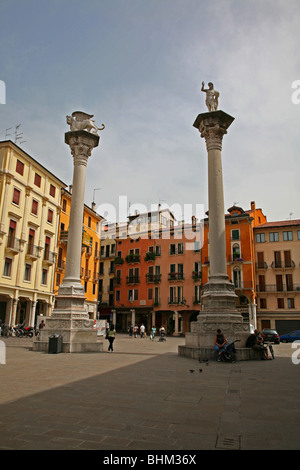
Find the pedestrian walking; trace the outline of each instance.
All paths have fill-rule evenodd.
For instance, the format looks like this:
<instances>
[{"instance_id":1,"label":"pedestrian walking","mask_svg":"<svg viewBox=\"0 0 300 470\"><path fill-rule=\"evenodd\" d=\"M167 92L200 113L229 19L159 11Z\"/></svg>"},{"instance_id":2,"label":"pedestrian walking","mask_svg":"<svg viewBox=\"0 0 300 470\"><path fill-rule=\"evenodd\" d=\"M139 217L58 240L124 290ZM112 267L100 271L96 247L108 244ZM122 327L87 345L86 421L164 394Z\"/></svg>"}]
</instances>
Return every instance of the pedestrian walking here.
<instances>
[{"instance_id":1,"label":"pedestrian walking","mask_svg":"<svg viewBox=\"0 0 300 470\"><path fill-rule=\"evenodd\" d=\"M110 327L106 337L108 339L109 343L108 351L114 352L113 351L113 345L115 338L116 334L116 330L114 329L114 325L110 325Z\"/></svg>"},{"instance_id":2,"label":"pedestrian walking","mask_svg":"<svg viewBox=\"0 0 300 470\"><path fill-rule=\"evenodd\" d=\"M145 334L145 326L142 324L140 328L140 334L141 338L144 338Z\"/></svg>"}]
</instances>

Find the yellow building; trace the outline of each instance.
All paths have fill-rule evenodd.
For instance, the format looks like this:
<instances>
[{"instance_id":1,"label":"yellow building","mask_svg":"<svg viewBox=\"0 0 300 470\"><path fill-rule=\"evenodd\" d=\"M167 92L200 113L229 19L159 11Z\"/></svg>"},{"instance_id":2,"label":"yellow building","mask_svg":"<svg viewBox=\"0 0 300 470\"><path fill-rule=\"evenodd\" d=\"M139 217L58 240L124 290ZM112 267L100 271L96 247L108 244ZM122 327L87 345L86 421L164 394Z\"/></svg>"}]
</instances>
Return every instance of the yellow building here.
<instances>
[{"instance_id":1,"label":"yellow building","mask_svg":"<svg viewBox=\"0 0 300 470\"><path fill-rule=\"evenodd\" d=\"M286 221L269 222L254 228L255 236L256 270L257 312L258 327L261 331L264 328L275 328L279 334L285 334L291 331L300 329L300 220L284 220Z\"/></svg>"},{"instance_id":2,"label":"yellow building","mask_svg":"<svg viewBox=\"0 0 300 470\"><path fill-rule=\"evenodd\" d=\"M53 289L56 257L57 235L59 219L61 191L66 185L24 151L11 141L2 141L0 145L0 298L0 317L3 322L10 325L24 322L28 325L34 326L38 314L49 315L53 307L54 298Z\"/></svg>"},{"instance_id":3,"label":"yellow building","mask_svg":"<svg viewBox=\"0 0 300 470\"><path fill-rule=\"evenodd\" d=\"M85 288L86 304L86 308L91 319L96 319L97 314L98 298L99 265L100 251L101 223L103 218L93 209L84 204L83 224L82 229L82 246L81 269L81 280ZM55 278L54 293L57 295L59 287L63 280L65 273L65 264L67 252L68 232L72 194L64 188L62 191L60 220L59 225L56 269Z\"/></svg>"}]
</instances>

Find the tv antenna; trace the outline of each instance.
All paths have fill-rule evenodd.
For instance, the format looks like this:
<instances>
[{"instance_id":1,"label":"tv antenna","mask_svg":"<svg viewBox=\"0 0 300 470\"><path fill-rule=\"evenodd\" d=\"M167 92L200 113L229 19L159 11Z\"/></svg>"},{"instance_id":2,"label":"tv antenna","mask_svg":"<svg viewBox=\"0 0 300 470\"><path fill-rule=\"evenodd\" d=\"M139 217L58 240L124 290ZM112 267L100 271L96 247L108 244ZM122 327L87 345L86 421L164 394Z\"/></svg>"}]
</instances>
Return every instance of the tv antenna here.
<instances>
[{"instance_id":1,"label":"tv antenna","mask_svg":"<svg viewBox=\"0 0 300 470\"><path fill-rule=\"evenodd\" d=\"M10 127L6 129L5 138L6 141L7 137L11 135L11 134L7 132L13 128L11 127Z\"/></svg>"},{"instance_id":2,"label":"tv antenna","mask_svg":"<svg viewBox=\"0 0 300 470\"><path fill-rule=\"evenodd\" d=\"M93 191L93 203L95 203L95 193L97 190L101 190L103 188L95 188Z\"/></svg>"}]
</instances>

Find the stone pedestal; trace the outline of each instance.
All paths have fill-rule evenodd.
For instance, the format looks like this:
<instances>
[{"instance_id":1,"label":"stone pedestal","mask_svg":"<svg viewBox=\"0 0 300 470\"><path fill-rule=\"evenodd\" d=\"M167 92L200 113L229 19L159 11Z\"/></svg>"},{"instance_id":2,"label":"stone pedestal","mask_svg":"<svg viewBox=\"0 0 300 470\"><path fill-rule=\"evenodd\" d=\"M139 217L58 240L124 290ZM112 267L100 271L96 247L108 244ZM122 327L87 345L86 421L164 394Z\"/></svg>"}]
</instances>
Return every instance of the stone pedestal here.
<instances>
[{"instance_id":1,"label":"stone pedestal","mask_svg":"<svg viewBox=\"0 0 300 470\"><path fill-rule=\"evenodd\" d=\"M208 280L203 289L202 302L202 310L196 321L191 323L191 332L186 334L186 347L180 347L179 354L190 357L190 348L197 348L199 356L203 347L203 354L207 356L207 347L213 352L213 347L216 331L219 327L225 336L231 340L240 339L239 347L244 347L246 340L249 335L249 325L243 322L243 318L236 309L236 302L237 298L233 283L229 281L227 273L226 250L225 219L223 182L221 150L223 137L234 119L222 111L215 111L198 115L193 125L199 130L201 137L205 139L208 156L208 191L209 213L209 244L210 274Z\"/></svg>"},{"instance_id":2,"label":"stone pedestal","mask_svg":"<svg viewBox=\"0 0 300 470\"><path fill-rule=\"evenodd\" d=\"M70 132L65 134L65 142L70 146L74 161L74 168L70 220L69 227L65 277L56 298L56 306L51 316L45 319L45 327L41 330L40 339L33 343L33 350L48 351L49 336L57 335L62 336L62 352L98 352L103 350L103 342L97 342L97 332L93 329L94 321L90 320L84 305L85 301L84 289L80 277L82 238L82 226L84 202L85 181L87 162L93 148L99 144L99 136L83 130Z\"/></svg>"}]
</instances>

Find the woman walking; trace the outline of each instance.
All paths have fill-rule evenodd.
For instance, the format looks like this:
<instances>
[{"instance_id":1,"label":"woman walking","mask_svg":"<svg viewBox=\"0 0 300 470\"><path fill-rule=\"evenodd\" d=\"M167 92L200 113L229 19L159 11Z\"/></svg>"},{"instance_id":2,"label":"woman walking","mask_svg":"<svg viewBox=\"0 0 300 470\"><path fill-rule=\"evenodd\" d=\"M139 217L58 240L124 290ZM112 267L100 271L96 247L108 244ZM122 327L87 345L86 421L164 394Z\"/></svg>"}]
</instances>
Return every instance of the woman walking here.
<instances>
[{"instance_id":1,"label":"woman walking","mask_svg":"<svg viewBox=\"0 0 300 470\"><path fill-rule=\"evenodd\" d=\"M114 325L110 325L110 328L107 334L107 338L109 342L109 344L108 351L112 351L113 353L113 344L116 334L116 330L114 329Z\"/></svg>"}]
</instances>

